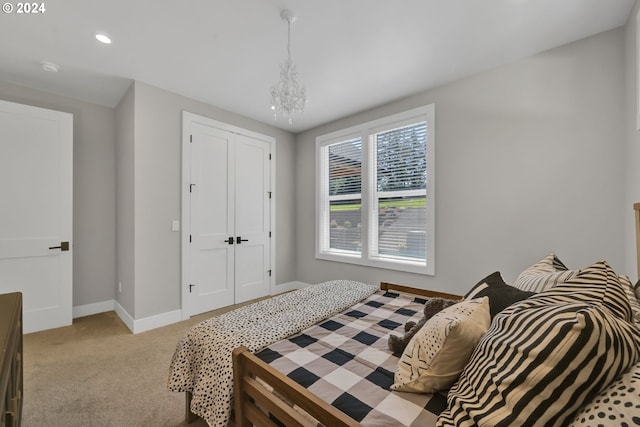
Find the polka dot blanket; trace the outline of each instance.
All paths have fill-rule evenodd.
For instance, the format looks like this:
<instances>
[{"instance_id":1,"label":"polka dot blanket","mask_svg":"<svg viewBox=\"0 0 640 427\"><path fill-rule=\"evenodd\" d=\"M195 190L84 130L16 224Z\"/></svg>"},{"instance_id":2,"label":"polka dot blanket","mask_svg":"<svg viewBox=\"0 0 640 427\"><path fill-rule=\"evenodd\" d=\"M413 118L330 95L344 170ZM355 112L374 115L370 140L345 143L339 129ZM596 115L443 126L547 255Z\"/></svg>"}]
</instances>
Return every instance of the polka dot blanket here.
<instances>
[{"instance_id":1,"label":"polka dot blanket","mask_svg":"<svg viewBox=\"0 0 640 427\"><path fill-rule=\"evenodd\" d=\"M323 283L273 297L206 320L192 327L178 343L171 362L167 389L177 392L192 391L191 411L202 418L211 426L226 427L230 417L233 392L232 350L243 344L254 353L275 342L283 339L348 308L376 292L377 288L360 282L337 280Z\"/></svg>"}]
</instances>

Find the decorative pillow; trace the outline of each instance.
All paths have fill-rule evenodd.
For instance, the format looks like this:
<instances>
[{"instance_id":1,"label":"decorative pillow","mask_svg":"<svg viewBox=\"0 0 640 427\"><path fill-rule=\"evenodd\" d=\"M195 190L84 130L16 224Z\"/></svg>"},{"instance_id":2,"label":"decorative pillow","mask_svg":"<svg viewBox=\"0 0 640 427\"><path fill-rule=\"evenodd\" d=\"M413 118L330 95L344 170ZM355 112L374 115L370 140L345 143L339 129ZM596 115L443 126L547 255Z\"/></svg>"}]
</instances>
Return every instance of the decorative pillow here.
<instances>
[{"instance_id":1,"label":"decorative pillow","mask_svg":"<svg viewBox=\"0 0 640 427\"><path fill-rule=\"evenodd\" d=\"M410 341L400 359L395 375L395 381L391 389L397 391L425 393L448 389L456 380L462 371L478 342L490 326L490 314L488 297L462 301L435 314Z\"/></svg>"},{"instance_id":2,"label":"decorative pillow","mask_svg":"<svg viewBox=\"0 0 640 427\"><path fill-rule=\"evenodd\" d=\"M640 323L640 302L637 298L630 280L628 276L620 275L619 277L621 285L623 286L626 295L629 301L633 315L633 318L636 323Z\"/></svg>"},{"instance_id":3,"label":"decorative pillow","mask_svg":"<svg viewBox=\"0 0 640 427\"><path fill-rule=\"evenodd\" d=\"M624 289L624 285L620 281L621 277L616 274L606 261L601 261L577 272L574 277L559 285L531 297L551 303L563 301L568 302L581 302L590 303L606 309L615 316L629 322L633 322L633 315L629 300Z\"/></svg>"},{"instance_id":4,"label":"decorative pillow","mask_svg":"<svg viewBox=\"0 0 640 427\"><path fill-rule=\"evenodd\" d=\"M640 332L636 326L612 313L623 313L630 309L623 290L609 275L610 267L605 263L598 263L591 267L592 274L581 278L584 282L586 294L594 294L596 272L604 273L605 281L599 285L614 294L613 298L589 301L578 297L571 303L555 288L514 304L497 315L488 331L479 343L459 379L448 394L448 407L439 417L436 426L493 426L500 425L559 426L566 425L585 402L589 401L622 373L640 360ZM577 277L567 292L569 296L576 296L578 288ZM626 307L615 307L616 303Z\"/></svg>"},{"instance_id":5,"label":"decorative pillow","mask_svg":"<svg viewBox=\"0 0 640 427\"><path fill-rule=\"evenodd\" d=\"M445 308L460 302L458 301L444 298L434 297L428 299L425 303L423 311L424 315L417 323L413 321L406 322L404 327L405 331L405 335L401 337L393 334L388 337L388 347L395 355L400 356L404 351L406 347L415 334L423 327L426 322L436 314Z\"/></svg>"},{"instance_id":6,"label":"decorative pillow","mask_svg":"<svg viewBox=\"0 0 640 427\"><path fill-rule=\"evenodd\" d=\"M617 425L621 426L628 425L640 425L640 362L631 369L615 380L604 390L594 398L578 412L569 427L591 426L595 424L602 425Z\"/></svg>"},{"instance_id":7,"label":"decorative pillow","mask_svg":"<svg viewBox=\"0 0 640 427\"><path fill-rule=\"evenodd\" d=\"M560 261L554 253L551 253L540 261L526 269L517 277L513 285L515 287L525 291L540 292L550 288L571 278L579 271L577 270L568 270L566 266Z\"/></svg>"},{"instance_id":8,"label":"decorative pillow","mask_svg":"<svg viewBox=\"0 0 640 427\"><path fill-rule=\"evenodd\" d=\"M505 283L499 271L496 271L480 281L465 295L465 299L471 299L486 296L489 298L490 312L492 319L500 312L507 307L518 301L525 299L536 293L521 290Z\"/></svg>"}]
</instances>

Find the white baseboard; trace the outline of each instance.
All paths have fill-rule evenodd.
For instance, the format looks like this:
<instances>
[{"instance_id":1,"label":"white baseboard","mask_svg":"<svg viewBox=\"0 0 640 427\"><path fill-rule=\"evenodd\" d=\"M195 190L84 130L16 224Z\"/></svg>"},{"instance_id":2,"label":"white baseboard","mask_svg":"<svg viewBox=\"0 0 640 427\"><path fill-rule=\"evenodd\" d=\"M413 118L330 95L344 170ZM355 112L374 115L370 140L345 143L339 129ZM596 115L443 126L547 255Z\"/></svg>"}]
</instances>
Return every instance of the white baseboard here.
<instances>
[{"instance_id":1,"label":"white baseboard","mask_svg":"<svg viewBox=\"0 0 640 427\"><path fill-rule=\"evenodd\" d=\"M311 284L303 282L297 281L293 281L291 282L287 282L280 284L275 285L272 289L271 292L272 295L276 295L281 293L299 289L310 286Z\"/></svg>"},{"instance_id":2,"label":"white baseboard","mask_svg":"<svg viewBox=\"0 0 640 427\"><path fill-rule=\"evenodd\" d=\"M131 331L135 334L143 332L171 324L176 323L182 320L182 310L176 310L164 313L140 319L134 320L134 327Z\"/></svg>"},{"instance_id":3,"label":"white baseboard","mask_svg":"<svg viewBox=\"0 0 640 427\"><path fill-rule=\"evenodd\" d=\"M72 316L74 319L77 318L97 314L114 310L115 306L115 301L113 300L106 301L73 307Z\"/></svg>"},{"instance_id":4,"label":"white baseboard","mask_svg":"<svg viewBox=\"0 0 640 427\"><path fill-rule=\"evenodd\" d=\"M134 332L134 327L135 321L128 313L118 302L119 301L114 301L114 310L116 313L129 329L130 331Z\"/></svg>"},{"instance_id":5,"label":"white baseboard","mask_svg":"<svg viewBox=\"0 0 640 427\"><path fill-rule=\"evenodd\" d=\"M132 333L136 334L178 322L182 320L182 310L176 310L140 319L134 319L116 300L114 309L116 313L129 329Z\"/></svg>"}]
</instances>

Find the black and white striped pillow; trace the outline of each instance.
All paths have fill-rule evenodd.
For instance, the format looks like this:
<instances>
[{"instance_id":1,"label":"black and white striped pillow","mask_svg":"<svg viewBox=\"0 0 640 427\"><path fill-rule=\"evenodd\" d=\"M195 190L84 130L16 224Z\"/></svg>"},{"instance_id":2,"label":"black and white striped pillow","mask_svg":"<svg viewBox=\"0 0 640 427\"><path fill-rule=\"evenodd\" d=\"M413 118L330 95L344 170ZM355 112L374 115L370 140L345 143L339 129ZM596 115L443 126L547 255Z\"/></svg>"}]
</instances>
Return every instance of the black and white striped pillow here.
<instances>
[{"instance_id":1,"label":"black and white striped pillow","mask_svg":"<svg viewBox=\"0 0 640 427\"><path fill-rule=\"evenodd\" d=\"M578 299L584 301L601 302L609 306L611 310L618 311L617 315L626 320L640 322L640 301L635 297L633 286L629 278L623 275L616 275L611 268L605 269L599 262L600 268L590 268L582 270L573 270L574 274L565 281L546 290L543 295L537 294L536 298L563 298L567 301L574 301ZM626 305L620 303L625 297L628 301L631 311L620 312L621 309L626 310ZM608 301L611 299L618 299L621 301Z\"/></svg>"},{"instance_id":2,"label":"black and white striped pillow","mask_svg":"<svg viewBox=\"0 0 640 427\"><path fill-rule=\"evenodd\" d=\"M541 292L566 281L575 276L578 270L569 270L554 253L551 253L535 264L524 270L516 279L513 286L524 291Z\"/></svg>"},{"instance_id":3,"label":"black and white striped pillow","mask_svg":"<svg viewBox=\"0 0 640 427\"><path fill-rule=\"evenodd\" d=\"M633 315L633 318L636 323L640 323L640 302L636 296L633 286L628 276L620 275L619 277L621 285L623 286L626 295L630 303Z\"/></svg>"},{"instance_id":4,"label":"black and white striped pillow","mask_svg":"<svg viewBox=\"0 0 640 427\"><path fill-rule=\"evenodd\" d=\"M588 272L578 277L564 294L557 288L522 301L510 306L495 317L488 332L479 343L458 381L449 392L447 409L440 415L437 426L492 426L501 425L560 426L566 424L577 411L623 372L640 360L640 331L626 319L630 316L630 307L617 278L606 263L598 263L588 268ZM577 283L581 278L585 285L585 295L579 294ZM594 277L600 277L604 292L598 292Z\"/></svg>"},{"instance_id":5,"label":"black and white striped pillow","mask_svg":"<svg viewBox=\"0 0 640 427\"><path fill-rule=\"evenodd\" d=\"M621 280L623 276L618 276L604 260L577 272L574 277L543 292L530 297L550 303L561 302L582 302L595 304L608 310L617 317L629 322L633 322L633 311Z\"/></svg>"}]
</instances>

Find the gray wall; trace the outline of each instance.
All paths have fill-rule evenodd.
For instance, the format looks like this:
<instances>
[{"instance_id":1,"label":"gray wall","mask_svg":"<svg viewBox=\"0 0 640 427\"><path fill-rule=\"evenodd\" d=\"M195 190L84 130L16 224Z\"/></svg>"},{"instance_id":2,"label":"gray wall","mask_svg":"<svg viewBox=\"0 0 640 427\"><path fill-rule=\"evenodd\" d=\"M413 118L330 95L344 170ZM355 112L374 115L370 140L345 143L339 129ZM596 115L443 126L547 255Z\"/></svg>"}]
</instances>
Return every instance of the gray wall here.
<instances>
[{"instance_id":1,"label":"gray wall","mask_svg":"<svg viewBox=\"0 0 640 427\"><path fill-rule=\"evenodd\" d=\"M640 156L640 131L638 131L636 118L639 106L637 105L638 87L637 51L638 53L636 16L640 8L640 2L636 2L625 28L625 59L625 100L624 129L626 138L624 167L626 174L625 180L626 186L624 209L625 239L625 249L627 265L627 270L634 281L640 274L637 270L637 252L636 247L634 213L632 205L640 201L640 167L636 164Z\"/></svg>"},{"instance_id":2,"label":"gray wall","mask_svg":"<svg viewBox=\"0 0 640 427\"><path fill-rule=\"evenodd\" d=\"M115 263L115 206L114 175L115 113L112 109L0 81L0 99L55 110L67 112L73 114L73 165L74 169L73 184L74 199L73 204L73 306L75 307L114 299Z\"/></svg>"},{"instance_id":3,"label":"gray wall","mask_svg":"<svg viewBox=\"0 0 640 427\"><path fill-rule=\"evenodd\" d=\"M636 6L626 27L598 35L300 134L294 138L290 133L136 81L116 110L0 81L0 99L73 113L74 121L74 307L116 299L135 319L180 309L180 235L170 231L170 220L180 218L180 159L181 113L183 109L277 138L277 177L276 210L277 221L276 284L298 280L314 283L334 278L349 278L375 283L385 279L421 287L462 292L490 271L500 270L509 282L523 268L553 250L571 267L607 258L618 272L635 276L636 257L632 203L640 200L640 170L634 162L640 155L640 134L636 129ZM437 167L437 231L436 276L431 277L314 260L315 182L315 136L432 102L436 105ZM116 293L118 277L122 282L122 293Z\"/></svg>"},{"instance_id":4,"label":"gray wall","mask_svg":"<svg viewBox=\"0 0 640 427\"><path fill-rule=\"evenodd\" d=\"M135 319L135 256L134 252L135 246L135 173L134 169L135 163L134 151L135 131L135 113L134 109L135 93L135 85L131 84L127 92L116 108L116 140L115 159L116 187L116 264L115 268L116 274L116 287L118 280L121 284L121 292L117 286L115 292L117 302Z\"/></svg>"},{"instance_id":5,"label":"gray wall","mask_svg":"<svg viewBox=\"0 0 640 427\"><path fill-rule=\"evenodd\" d=\"M511 282L522 269L554 250L569 267L577 268L602 259L607 259L620 274L627 272L623 242L627 231L624 225L625 194L623 113L624 105L624 29L616 29L506 65L304 133L297 137L297 279L313 283L338 278L348 278L376 284L382 280L403 283L419 287L463 293L484 276L496 270L501 270L506 281ZM319 260L314 258L315 180L315 136L429 103L436 103L436 276L425 276Z\"/></svg>"},{"instance_id":6,"label":"gray wall","mask_svg":"<svg viewBox=\"0 0 640 427\"><path fill-rule=\"evenodd\" d=\"M293 134L140 82L134 82L134 108L134 140L126 143L133 143L133 154L127 153L125 157L134 159L133 183L134 193L134 224L128 228L133 229L134 239L134 284L122 282L123 290L118 299L127 311L131 305L129 287L134 286L133 294L135 310L129 313L137 319L181 309L180 267L180 233L171 231L171 220L180 219L181 199L181 147L182 111L184 110L276 138L276 190L275 194L276 212L276 284L295 280L295 265L291 262L295 247L294 229L295 211L293 184L295 177L295 147ZM119 133L130 135L130 129L121 129L118 123ZM125 121L124 127L132 125ZM127 267L124 274L132 269Z\"/></svg>"}]
</instances>

